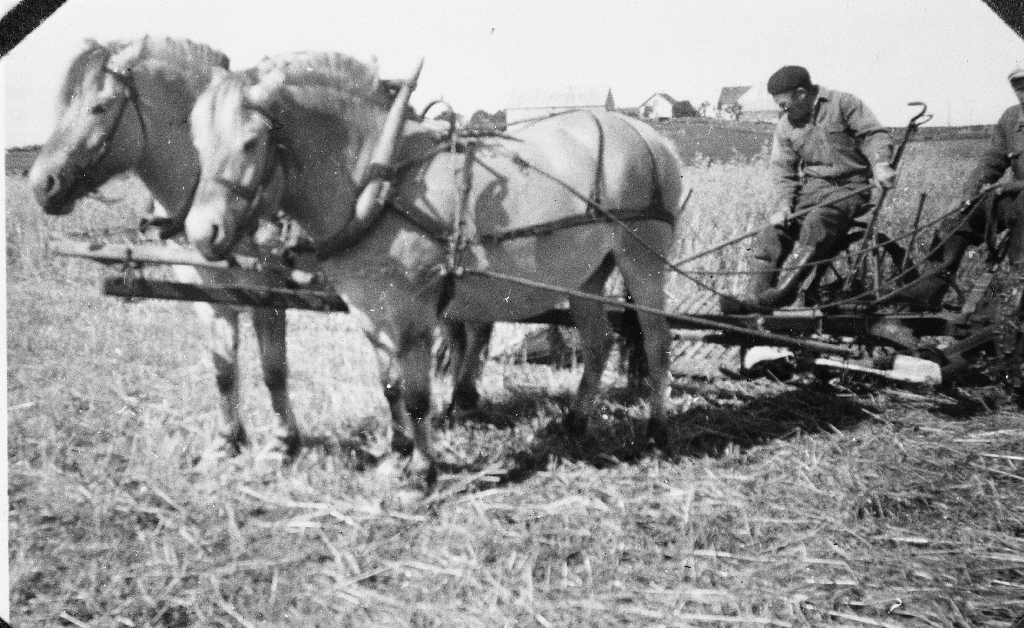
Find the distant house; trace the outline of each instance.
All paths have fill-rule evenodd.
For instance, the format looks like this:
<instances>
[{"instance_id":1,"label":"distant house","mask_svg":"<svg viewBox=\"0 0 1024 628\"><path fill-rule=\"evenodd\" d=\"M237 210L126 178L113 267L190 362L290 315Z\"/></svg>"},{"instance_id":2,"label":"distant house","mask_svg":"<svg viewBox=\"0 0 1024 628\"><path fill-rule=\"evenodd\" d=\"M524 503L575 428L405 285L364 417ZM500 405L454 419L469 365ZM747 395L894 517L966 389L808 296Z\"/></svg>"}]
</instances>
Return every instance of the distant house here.
<instances>
[{"instance_id":1,"label":"distant house","mask_svg":"<svg viewBox=\"0 0 1024 628\"><path fill-rule=\"evenodd\" d=\"M766 84L759 84L748 89L737 101L741 108L743 120L752 121L769 122L774 123L778 121L780 114L780 110L773 98L768 92Z\"/></svg>"},{"instance_id":2,"label":"distant house","mask_svg":"<svg viewBox=\"0 0 1024 628\"><path fill-rule=\"evenodd\" d=\"M689 101L679 101L664 93L656 93L643 102L639 108L639 116L643 118L654 119L663 119L698 116L698 112L694 108Z\"/></svg>"},{"instance_id":3,"label":"distant house","mask_svg":"<svg viewBox=\"0 0 1024 628\"><path fill-rule=\"evenodd\" d=\"M611 111L616 108L610 87L605 86L595 87L568 86L553 88L522 88L514 90L510 95L506 109L506 120L509 125L527 119L543 117L563 111L578 109Z\"/></svg>"},{"instance_id":4,"label":"distant house","mask_svg":"<svg viewBox=\"0 0 1024 628\"><path fill-rule=\"evenodd\" d=\"M751 121L776 122L779 116L779 108L772 97L764 84L755 86L745 86L723 87L716 106L716 117L720 118Z\"/></svg>"},{"instance_id":5,"label":"distant house","mask_svg":"<svg viewBox=\"0 0 1024 628\"><path fill-rule=\"evenodd\" d=\"M738 99L746 92L750 90L750 86L735 86L731 87L723 87L720 93L716 107L716 118L735 118L739 110L737 103Z\"/></svg>"}]
</instances>

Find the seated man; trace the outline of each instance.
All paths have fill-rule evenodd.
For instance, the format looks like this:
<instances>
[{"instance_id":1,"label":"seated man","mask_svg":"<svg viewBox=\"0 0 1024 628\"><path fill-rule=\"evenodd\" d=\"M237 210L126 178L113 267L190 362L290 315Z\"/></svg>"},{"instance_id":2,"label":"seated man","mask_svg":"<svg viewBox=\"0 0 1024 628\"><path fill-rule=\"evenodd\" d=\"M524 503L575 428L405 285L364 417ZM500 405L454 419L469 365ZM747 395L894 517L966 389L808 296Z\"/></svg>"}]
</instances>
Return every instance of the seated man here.
<instances>
[{"instance_id":1,"label":"seated man","mask_svg":"<svg viewBox=\"0 0 1024 628\"><path fill-rule=\"evenodd\" d=\"M1024 253L1024 165L1020 157L1024 147L1024 66L1010 73L1009 82L1019 102L1005 111L992 131L990 144L963 186L960 196L949 210L954 212L943 222L934 239L930 258L922 267L921 278L900 293L900 299L930 309L941 309L943 299L952 283L967 247L987 242L994 247L994 236L1005 229L1011 229L1010 245L1007 253L1010 263L1019 267ZM1008 181L998 183L1008 169L1013 173Z\"/></svg>"},{"instance_id":2,"label":"seated man","mask_svg":"<svg viewBox=\"0 0 1024 628\"><path fill-rule=\"evenodd\" d=\"M796 299L802 284L814 270L814 264L838 254L853 220L871 208L870 180L883 187L892 187L896 174L890 164L893 154L893 144L887 131L860 99L853 95L814 85L807 70L798 66L784 66L770 77L767 88L782 111L774 136L770 163L776 200L772 224L756 236L749 251L749 277L745 292L738 296L723 296L720 304L723 312L729 314L765 312L792 304ZM790 270L780 279L783 263L795 250L796 254Z\"/></svg>"}]
</instances>

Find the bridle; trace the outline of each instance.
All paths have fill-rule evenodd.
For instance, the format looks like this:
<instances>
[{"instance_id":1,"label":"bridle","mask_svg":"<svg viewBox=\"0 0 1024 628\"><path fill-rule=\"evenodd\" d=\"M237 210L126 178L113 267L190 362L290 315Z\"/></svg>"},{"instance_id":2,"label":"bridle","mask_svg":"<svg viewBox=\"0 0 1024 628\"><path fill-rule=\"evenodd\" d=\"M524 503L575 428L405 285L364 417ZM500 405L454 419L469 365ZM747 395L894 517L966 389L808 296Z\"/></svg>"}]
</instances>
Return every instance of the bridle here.
<instances>
[{"instance_id":1,"label":"bridle","mask_svg":"<svg viewBox=\"0 0 1024 628\"><path fill-rule=\"evenodd\" d=\"M141 144L138 152L139 156L144 153L148 142L148 129L142 111L139 95L135 85L134 79L130 73L122 73L104 66L103 71L115 78L126 90L127 96L120 100L119 107L113 122L104 135L98 153L89 163L86 172L92 174L109 155L112 149L113 139L121 123L129 103L133 106L138 120L141 136ZM89 178L87 174L85 178Z\"/></svg>"},{"instance_id":2,"label":"bridle","mask_svg":"<svg viewBox=\"0 0 1024 628\"><path fill-rule=\"evenodd\" d=\"M280 165L275 147L268 143L266 149L268 154L262 165L261 171L251 184L245 184L229 179L218 173L208 179L224 188L234 196L244 201L246 205L240 224L246 223L259 208L259 202L264 193L272 184L275 176L280 170ZM280 126L269 113L257 107L247 106L246 108L254 111L265 117L271 130Z\"/></svg>"},{"instance_id":3,"label":"bridle","mask_svg":"<svg viewBox=\"0 0 1024 628\"><path fill-rule=\"evenodd\" d=\"M129 71L122 72L104 66L103 71L111 76L123 86L127 95L120 102L118 110L113 122L103 138L100 150L90 163L83 178L92 186L91 176L111 152L113 140L130 103L135 111L141 135L141 140L136 160L145 154L149 141L149 131L142 109L141 100L133 74ZM140 230L150 226L158 228L160 239L169 239L183 232L188 209L191 205L201 177L197 174L183 208L175 217L146 219L140 222Z\"/></svg>"}]
</instances>

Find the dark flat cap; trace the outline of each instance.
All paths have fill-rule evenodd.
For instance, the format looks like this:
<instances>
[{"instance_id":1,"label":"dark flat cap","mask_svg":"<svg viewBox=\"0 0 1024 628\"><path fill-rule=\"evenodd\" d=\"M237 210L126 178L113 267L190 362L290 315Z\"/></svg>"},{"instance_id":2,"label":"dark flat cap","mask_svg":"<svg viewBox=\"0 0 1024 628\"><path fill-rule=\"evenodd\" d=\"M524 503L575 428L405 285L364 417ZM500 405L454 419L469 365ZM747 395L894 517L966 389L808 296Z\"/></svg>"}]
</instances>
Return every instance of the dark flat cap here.
<instances>
[{"instance_id":1,"label":"dark flat cap","mask_svg":"<svg viewBox=\"0 0 1024 628\"><path fill-rule=\"evenodd\" d=\"M784 66L773 74L769 79L767 85L767 90L772 96L793 90L800 87L808 88L812 87L812 85L809 73L806 69L800 66Z\"/></svg>"}]
</instances>

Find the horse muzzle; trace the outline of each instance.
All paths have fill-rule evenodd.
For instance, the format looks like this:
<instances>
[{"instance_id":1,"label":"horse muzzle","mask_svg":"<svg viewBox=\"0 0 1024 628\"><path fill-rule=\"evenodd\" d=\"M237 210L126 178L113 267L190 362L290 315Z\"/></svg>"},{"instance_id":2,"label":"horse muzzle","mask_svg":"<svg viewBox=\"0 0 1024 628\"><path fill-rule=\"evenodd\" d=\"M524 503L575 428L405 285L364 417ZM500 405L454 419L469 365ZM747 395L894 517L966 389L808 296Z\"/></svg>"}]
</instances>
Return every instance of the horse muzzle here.
<instances>
[{"instance_id":1,"label":"horse muzzle","mask_svg":"<svg viewBox=\"0 0 1024 628\"><path fill-rule=\"evenodd\" d=\"M79 196L78 191L79 186L75 184L76 178L68 176L65 172L49 170L41 166L37 161L30 170L29 177L35 199L46 214L59 216L71 213Z\"/></svg>"},{"instance_id":2,"label":"horse muzzle","mask_svg":"<svg viewBox=\"0 0 1024 628\"><path fill-rule=\"evenodd\" d=\"M199 206L192 208L185 221L185 232L190 243L207 259L213 261L219 261L227 258L234 244L235 238L231 230L220 221L209 218L203 207Z\"/></svg>"}]
</instances>

